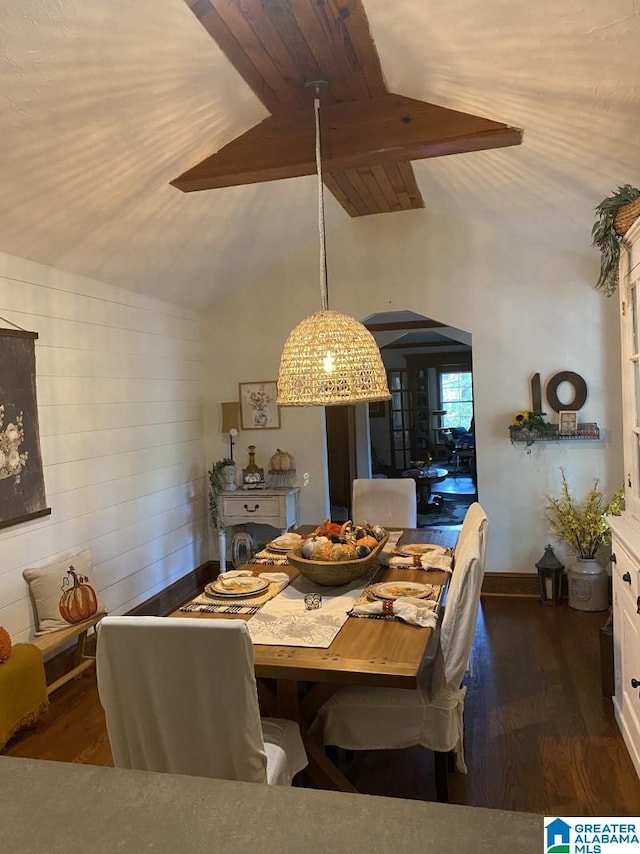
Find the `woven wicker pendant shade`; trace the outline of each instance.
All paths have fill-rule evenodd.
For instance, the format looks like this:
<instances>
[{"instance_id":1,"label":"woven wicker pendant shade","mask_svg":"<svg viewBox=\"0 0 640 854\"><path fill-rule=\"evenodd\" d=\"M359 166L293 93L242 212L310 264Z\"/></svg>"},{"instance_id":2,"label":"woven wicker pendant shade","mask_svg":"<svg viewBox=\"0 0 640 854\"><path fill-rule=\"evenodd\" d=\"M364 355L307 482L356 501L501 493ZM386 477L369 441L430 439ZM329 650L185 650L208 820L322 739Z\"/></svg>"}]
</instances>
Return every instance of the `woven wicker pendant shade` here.
<instances>
[{"instance_id":1,"label":"woven wicker pendant shade","mask_svg":"<svg viewBox=\"0 0 640 854\"><path fill-rule=\"evenodd\" d=\"M314 102L316 133L316 158L318 185L318 219L320 242L320 277L322 310L308 317L296 326L285 343L281 359L277 385L278 389L277 403L282 406L325 406L379 401L390 399L385 370L379 349L371 333L353 317L329 310L326 266L323 187L320 135L319 92L322 87L320 81L315 83L316 97Z\"/></svg>"},{"instance_id":2,"label":"woven wicker pendant shade","mask_svg":"<svg viewBox=\"0 0 640 854\"><path fill-rule=\"evenodd\" d=\"M308 317L295 327L285 344L281 358L278 385L278 404L288 406L323 406L384 400L390 398L385 371L376 342L370 332L352 317L330 310L323 310Z\"/></svg>"}]
</instances>

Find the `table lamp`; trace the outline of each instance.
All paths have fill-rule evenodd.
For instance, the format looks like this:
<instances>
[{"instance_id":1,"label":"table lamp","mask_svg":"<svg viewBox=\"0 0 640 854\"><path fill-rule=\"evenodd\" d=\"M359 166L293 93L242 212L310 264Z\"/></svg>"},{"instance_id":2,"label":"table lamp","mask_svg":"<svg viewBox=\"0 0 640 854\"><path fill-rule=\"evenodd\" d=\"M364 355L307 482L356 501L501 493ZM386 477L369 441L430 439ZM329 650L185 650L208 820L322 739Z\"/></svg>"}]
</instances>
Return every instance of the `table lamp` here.
<instances>
[{"instance_id":1,"label":"table lamp","mask_svg":"<svg viewBox=\"0 0 640 854\"><path fill-rule=\"evenodd\" d=\"M229 434L230 449L229 452L229 457L233 462L233 450L235 437L237 436L240 424L240 407L238 402L224 402L221 404L222 410L222 428L221 432Z\"/></svg>"}]
</instances>

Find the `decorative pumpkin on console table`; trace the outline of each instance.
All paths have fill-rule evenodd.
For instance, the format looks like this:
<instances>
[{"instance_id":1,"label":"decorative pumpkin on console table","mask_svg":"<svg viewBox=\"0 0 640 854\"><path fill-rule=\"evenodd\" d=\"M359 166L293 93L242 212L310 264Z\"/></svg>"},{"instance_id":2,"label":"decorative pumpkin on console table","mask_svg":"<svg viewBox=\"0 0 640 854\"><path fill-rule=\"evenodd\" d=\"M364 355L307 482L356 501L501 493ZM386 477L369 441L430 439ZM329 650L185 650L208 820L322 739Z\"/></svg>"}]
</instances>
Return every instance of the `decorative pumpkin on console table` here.
<instances>
[{"instance_id":1,"label":"decorative pumpkin on console table","mask_svg":"<svg viewBox=\"0 0 640 854\"><path fill-rule=\"evenodd\" d=\"M292 455L288 452L277 449L276 453L270 458L269 473L272 485L276 488L288 488L294 485L296 477L295 461Z\"/></svg>"}]
</instances>

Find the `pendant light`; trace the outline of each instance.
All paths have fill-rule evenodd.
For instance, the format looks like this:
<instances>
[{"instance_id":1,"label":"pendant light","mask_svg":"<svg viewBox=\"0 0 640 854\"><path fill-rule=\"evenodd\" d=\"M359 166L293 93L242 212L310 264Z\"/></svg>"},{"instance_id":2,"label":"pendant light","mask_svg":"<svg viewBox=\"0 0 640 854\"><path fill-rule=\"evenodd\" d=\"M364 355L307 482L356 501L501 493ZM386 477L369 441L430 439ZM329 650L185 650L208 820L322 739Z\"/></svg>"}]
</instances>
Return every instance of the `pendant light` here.
<instances>
[{"instance_id":1,"label":"pendant light","mask_svg":"<svg viewBox=\"0 0 640 854\"><path fill-rule=\"evenodd\" d=\"M378 401L390 399L385 370L379 349L371 333L354 318L329 309L325 246L324 204L320 134L319 91L326 84L322 81L308 84L316 90L314 104L316 141L316 160L318 184L318 218L320 245L321 310L306 318L293 329L284 345L279 368L277 404L284 406L324 406Z\"/></svg>"}]
</instances>

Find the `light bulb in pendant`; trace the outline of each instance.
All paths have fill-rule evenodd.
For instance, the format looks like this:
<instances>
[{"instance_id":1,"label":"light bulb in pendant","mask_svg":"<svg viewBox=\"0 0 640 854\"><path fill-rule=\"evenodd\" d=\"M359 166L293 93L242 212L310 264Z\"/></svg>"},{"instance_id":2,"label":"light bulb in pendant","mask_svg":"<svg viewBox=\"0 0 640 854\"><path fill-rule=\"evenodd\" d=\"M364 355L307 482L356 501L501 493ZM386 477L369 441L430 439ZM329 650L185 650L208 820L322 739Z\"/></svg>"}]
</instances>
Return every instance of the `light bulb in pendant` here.
<instances>
[{"instance_id":1,"label":"light bulb in pendant","mask_svg":"<svg viewBox=\"0 0 640 854\"><path fill-rule=\"evenodd\" d=\"M334 368L335 363L335 359L331 351L327 351L326 355L323 360L323 365L326 373L332 373Z\"/></svg>"}]
</instances>

